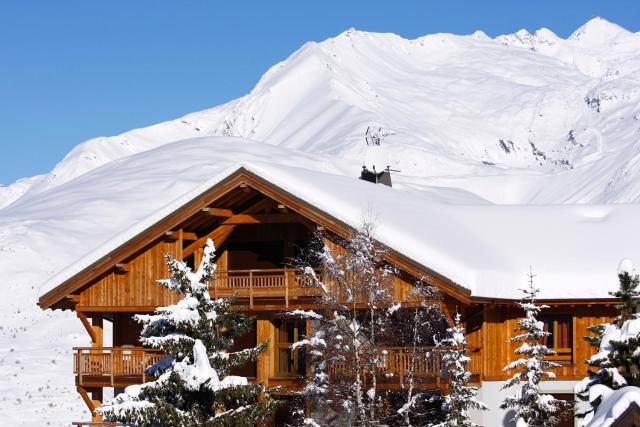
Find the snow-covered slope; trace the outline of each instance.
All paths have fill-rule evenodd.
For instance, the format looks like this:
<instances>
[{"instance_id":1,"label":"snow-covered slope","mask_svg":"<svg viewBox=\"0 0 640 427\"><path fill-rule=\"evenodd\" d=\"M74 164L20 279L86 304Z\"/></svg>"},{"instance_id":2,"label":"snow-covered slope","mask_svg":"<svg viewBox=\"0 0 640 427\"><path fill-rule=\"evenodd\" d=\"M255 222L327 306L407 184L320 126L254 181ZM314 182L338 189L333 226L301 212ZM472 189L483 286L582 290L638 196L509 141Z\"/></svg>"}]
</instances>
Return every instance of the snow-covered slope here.
<instances>
[{"instance_id":1,"label":"snow-covered slope","mask_svg":"<svg viewBox=\"0 0 640 427\"><path fill-rule=\"evenodd\" d=\"M640 35L596 17L565 40L545 28L531 34L524 30L492 40L479 31L470 36L435 34L408 41L396 35L349 30L322 43L309 43L266 73L250 94L227 104L171 121L108 138L98 138L77 146L50 173L0 189L0 206L7 205L19 197L32 197L110 161L176 140L202 136L239 136L307 152L361 160L364 152L364 135L368 126L382 127L382 133L393 133L385 139L393 166L424 181L467 189L497 203L595 203L634 202L640 199Z\"/></svg>"},{"instance_id":2,"label":"snow-covered slope","mask_svg":"<svg viewBox=\"0 0 640 427\"><path fill-rule=\"evenodd\" d=\"M373 34L350 30L323 43L310 43L266 73L251 94L225 105L113 137L95 139L77 146L48 174L25 179L0 189L0 251L0 333L0 418L3 425L67 425L89 415L73 388L71 346L87 344L87 334L71 313L43 312L35 306L40 287L50 277L136 223L240 162L285 170L296 168L329 174L338 182L357 174L365 154L364 137L367 127L381 128L391 165L403 172L394 176L394 190L440 205L462 225L468 214L479 218L494 215L505 225L500 234L534 240L537 226L565 232L558 224L571 224L571 236L583 230L615 230L619 239L639 231L628 224L638 206L495 207L488 203L597 203L636 202L640 201L640 35L595 18L565 41L547 30L490 39L480 32L467 36L436 34L409 41L391 34ZM518 259L510 253L507 261L514 265L533 263L542 281L546 271L561 270L558 262L538 265L531 258L544 255L545 246L537 246ZM492 250L470 267L486 269L485 282L498 277L489 270L505 264ZM464 231L484 251L492 232L465 224ZM595 251L589 244L608 237L598 233L564 246L569 251ZM570 257L565 270L580 270L580 257L565 251ZM598 265L612 264L612 278L618 253L607 252ZM214 142L202 136L241 136L259 142L237 139ZM496 296L510 290L496 287ZM471 276L461 277L475 287Z\"/></svg>"}]
</instances>

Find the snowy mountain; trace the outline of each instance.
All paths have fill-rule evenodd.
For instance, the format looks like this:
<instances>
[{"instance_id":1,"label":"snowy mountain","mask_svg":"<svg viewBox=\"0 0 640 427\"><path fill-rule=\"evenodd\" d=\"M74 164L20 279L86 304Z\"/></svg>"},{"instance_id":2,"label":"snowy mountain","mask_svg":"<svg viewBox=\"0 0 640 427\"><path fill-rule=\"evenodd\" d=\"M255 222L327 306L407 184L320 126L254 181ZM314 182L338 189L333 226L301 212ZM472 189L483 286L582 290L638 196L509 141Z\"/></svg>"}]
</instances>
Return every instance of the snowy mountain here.
<instances>
[{"instance_id":1,"label":"snowy mountain","mask_svg":"<svg viewBox=\"0 0 640 427\"><path fill-rule=\"evenodd\" d=\"M640 36L603 19L594 17L566 40L543 28L532 34L524 30L492 40L479 31L468 37L438 33L409 41L393 34L366 33L351 29L322 43L309 43L267 72L251 93L228 104L113 137L93 139L77 146L48 174L21 181L0 189L0 206L5 206L22 197L30 198L110 161L180 139L202 136L238 136L315 154L324 154L361 161L364 155L364 133L370 125L390 134L385 140L393 166L419 182L464 188L496 203L617 203L640 201L640 185L635 184L640 173Z\"/></svg>"},{"instance_id":2,"label":"snowy mountain","mask_svg":"<svg viewBox=\"0 0 640 427\"><path fill-rule=\"evenodd\" d=\"M77 146L48 174L27 178L0 189L0 288L8 297L0 300L0 416L3 425L67 425L87 412L73 385L71 347L87 345L87 334L72 313L42 312L35 304L41 285L50 277L127 228L185 194L211 176L239 162L257 162L356 177L365 155L364 132L371 127L381 136L392 167L403 172L394 175L394 189L447 205L528 204L604 204L640 201L640 35L596 17L565 40L542 28L533 34L524 31L491 39L480 31L468 36L433 34L410 41L394 35L349 30L328 41L308 44L266 73L250 94L227 104L117 136L93 139ZM575 206L585 224L620 220L621 211L601 206ZM519 206L515 210L531 212L529 218L546 215L559 207ZM237 136L245 139L200 138L213 136ZM469 227L482 242L489 237Z\"/></svg>"}]
</instances>

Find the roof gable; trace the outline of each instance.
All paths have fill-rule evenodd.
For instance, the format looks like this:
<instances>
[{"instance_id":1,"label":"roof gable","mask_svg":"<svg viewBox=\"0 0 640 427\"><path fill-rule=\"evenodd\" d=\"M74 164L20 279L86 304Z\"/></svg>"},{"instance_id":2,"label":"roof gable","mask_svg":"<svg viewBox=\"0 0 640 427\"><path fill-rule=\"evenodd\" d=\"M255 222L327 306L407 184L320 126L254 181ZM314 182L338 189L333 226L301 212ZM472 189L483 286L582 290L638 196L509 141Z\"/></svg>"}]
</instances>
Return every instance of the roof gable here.
<instances>
[{"instance_id":1,"label":"roof gable","mask_svg":"<svg viewBox=\"0 0 640 427\"><path fill-rule=\"evenodd\" d=\"M240 167L219 178L205 190L195 194L189 194L159 212L154 216L133 229L114 238L100 249L89 254L84 258L56 275L44 285L50 289L40 296L39 305L43 308L66 308L64 302L68 296L76 292L90 281L111 269L115 264L142 249L150 242L160 238L179 224L240 186L248 186L270 198L284 204L292 210L311 221L342 237L347 237L354 228L295 196L244 167ZM469 302L470 291L409 258L397 251L390 249L388 253L388 261L417 277L421 277L440 288L444 292L463 302Z\"/></svg>"}]
</instances>

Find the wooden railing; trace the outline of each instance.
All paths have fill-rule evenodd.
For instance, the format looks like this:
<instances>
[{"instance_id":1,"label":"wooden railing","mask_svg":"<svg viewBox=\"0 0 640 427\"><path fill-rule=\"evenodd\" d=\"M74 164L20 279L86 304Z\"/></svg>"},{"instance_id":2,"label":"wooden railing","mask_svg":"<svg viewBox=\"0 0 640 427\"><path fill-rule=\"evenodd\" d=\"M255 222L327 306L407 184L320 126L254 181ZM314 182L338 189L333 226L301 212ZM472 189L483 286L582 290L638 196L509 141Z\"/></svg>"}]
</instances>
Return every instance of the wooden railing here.
<instances>
[{"instance_id":1,"label":"wooden railing","mask_svg":"<svg viewBox=\"0 0 640 427\"><path fill-rule=\"evenodd\" d=\"M386 382L403 384L407 376L411 369L413 355L411 349L399 347L389 347L382 350L379 362L376 367L377 377ZM414 379L418 382L422 383L427 382L437 384L446 383L446 375L442 361L442 350L431 347L420 347L417 352L415 361L414 374ZM329 369L329 376L336 378L348 378L355 374L351 366L347 366L345 362L333 364ZM370 370L368 366L363 369L363 379L367 380Z\"/></svg>"},{"instance_id":2,"label":"wooden railing","mask_svg":"<svg viewBox=\"0 0 640 427\"><path fill-rule=\"evenodd\" d=\"M165 357L161 351L135 347L83 347L74 349L74 372L76 376L77 384L82 386L86 383L99 383L105 386L118 386L125 384L141 383L146 382L145 369Z\"/></svg>"},{"instance_id":3,"label":"wooden railing","mask_svg":"<svg viewBox=\"0 0 640 427\"><path fill-rule=\"evenodd\" d=\"M217 270L210 284L210 293L215 297L227 297L235 294L238 298L248 299L249 307L253 308L256 299L282 299L287 309L291 301L301 296L308 296L314 294L314 289L309 287L311 280L308 276L296 272L290 269L253 269L249 270Z\"/></svg>"},{"instance_id":4,"label":"wooden railing","mask_svg":"<svg viewBox=\"0 0 640 427\"><path fill-rule=\"evenodd\" d=\"M442 358L444 349L437 347L419 347L415 356L414 379L416 385L432 384L438 387L446 385L448 381L445 367ZM387 347L382 350L380 360L375 369L380 382L384 382L404 384L407 380L407 376L411 372L413 353L411 348L399 347ZM477 349L467 352L471 360L467 368L475 378L480 378L481 372L481 352ZM329 369L329 375L335 378L347 378L354 375L352 368L348 368L345 362L333 364ZM365 366L363 378L366 382L370 369Z\"/></svg>"}]
</instances>

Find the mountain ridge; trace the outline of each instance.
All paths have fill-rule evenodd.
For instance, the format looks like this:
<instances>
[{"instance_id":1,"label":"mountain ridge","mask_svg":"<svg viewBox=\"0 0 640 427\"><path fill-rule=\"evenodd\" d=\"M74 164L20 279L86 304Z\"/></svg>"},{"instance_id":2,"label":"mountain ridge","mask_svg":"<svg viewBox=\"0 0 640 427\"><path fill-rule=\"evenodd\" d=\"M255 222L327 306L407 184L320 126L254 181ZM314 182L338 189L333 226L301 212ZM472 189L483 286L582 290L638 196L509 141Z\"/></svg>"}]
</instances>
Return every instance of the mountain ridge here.
<instances>
[{"instance_id":1,"label":"mountain ridge","mask_svg":"<svg viewBox=\"0 0 640 427\"><path fill-rule=\"evenodd\" d=\"M591 203L634 202L640 200L640 189L632 188L621 177L636 173L635 160L618 167L603 147L616 140L616 151L627 153L617 157L634 159L636 134L628 130L640 127L640 109L632 108L640 95L640 36L596 16L564 40L544 27L532 34L525 30L492 39L477 32L467 36L439 33L408 40L391 33L373 33L350 29L322 42L308 42L286 59L267 70L249 94L225 104L111 137L99 137L77 145L47 174L21 180L0 189L0 209L23 197L30 198L116 159L174 141L201 136L238 136L305 151L359 159L365 151L364 132L368 126L378 126L394 134L385 140L393 165L409 175L467 189L478 187L477 176L514 175L540 175L541 182L564 175L564 169L578 168L598 157L611 170L578 197L539 197L530 193L502 199L490 188L483 188L479 195L497 203ZM588 173L578 171L572 182L581 182Z\"/></svg>"}]
</instances>

